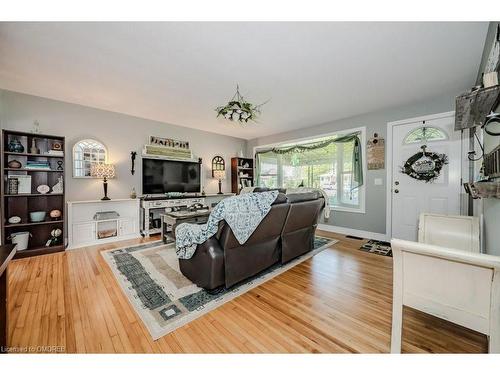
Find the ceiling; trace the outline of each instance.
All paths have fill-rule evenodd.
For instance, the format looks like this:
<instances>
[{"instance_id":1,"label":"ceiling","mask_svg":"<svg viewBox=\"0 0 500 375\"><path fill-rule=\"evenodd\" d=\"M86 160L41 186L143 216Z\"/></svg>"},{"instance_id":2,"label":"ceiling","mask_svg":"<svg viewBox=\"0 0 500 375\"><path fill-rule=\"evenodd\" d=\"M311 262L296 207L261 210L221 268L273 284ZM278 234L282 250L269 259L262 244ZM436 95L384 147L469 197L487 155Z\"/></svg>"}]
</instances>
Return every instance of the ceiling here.
<instances>
[{"instance_id":1,"label":"ceiling","mask_svg":"<svg viewBox=\"0 0 500 375\"><path fill-rule=\"evenodd\" d=\"M488 24L484 22L388 23L273 23L172 23L50 23L0 23L0 88L127 114L135 116L247 139L315 125L380 109L417 101L450 92L458 92L474 84L480 61ZM258 122L244 127L216 117L215 108L226 103L234 94L237 83L246 99L256 104L268 101Z\"/></svg>"}]
</instances>

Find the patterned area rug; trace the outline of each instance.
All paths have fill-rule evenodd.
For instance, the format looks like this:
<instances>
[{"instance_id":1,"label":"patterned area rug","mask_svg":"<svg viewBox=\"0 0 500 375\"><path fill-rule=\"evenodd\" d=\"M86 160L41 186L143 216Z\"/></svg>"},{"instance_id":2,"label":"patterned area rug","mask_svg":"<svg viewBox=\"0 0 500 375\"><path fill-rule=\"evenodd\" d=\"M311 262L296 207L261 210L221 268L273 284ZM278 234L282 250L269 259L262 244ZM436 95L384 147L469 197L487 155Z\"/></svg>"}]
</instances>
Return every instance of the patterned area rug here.
<instances>
[{"instance_id":1,"label":"patterned area rug","mask_svg":"<svg viewBox=\"0 0 500 375\"><path fill-rule=\"evenodd\" d=\"M273 266L252 278L228 289L224 289L213 295L195 285L180 272L174 244L164 244L160 241L101 252L114 274L122 289L148 329L154 341L165 335L216 308L255 287L293 267L330 246L338 241L322 237L316 237L312 251L282 266L278 264Z\"/></svg>"}]
</instances>

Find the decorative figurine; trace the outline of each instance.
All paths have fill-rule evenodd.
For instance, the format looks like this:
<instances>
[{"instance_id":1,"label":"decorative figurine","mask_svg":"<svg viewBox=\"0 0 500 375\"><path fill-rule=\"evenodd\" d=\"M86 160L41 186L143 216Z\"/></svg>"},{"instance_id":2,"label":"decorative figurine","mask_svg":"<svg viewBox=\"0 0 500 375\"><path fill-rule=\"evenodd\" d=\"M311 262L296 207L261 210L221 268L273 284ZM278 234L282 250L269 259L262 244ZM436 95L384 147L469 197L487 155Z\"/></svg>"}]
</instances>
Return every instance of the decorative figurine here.
<instances>
[{"instance_id":1,"label":"decorative figurine","mask_svg":"<svg viewBox=\"0 0 500 375\"><path fill-rule=\"evenodd\" d=\"M51 238L46 242L46 247L54 246L58 245L62 243L62 239L61 236L62 234L62 230L58 228L57 229L53 229L50 234L51 234Z\"/></svg>"},{"instance_id":2,"label":"decorative figurine","mask_svg":"<svg viewBox=\"0 0 500 375\"><path fill-rule=\"evenodd\" d=\"M52 193L55 194L62 194L63 192L63 178L59 176L58 181L52 188Z\"/></svg>"},{"instance_id":3,"label":"decorative figurine","mask_svg":"<svg viewBox=\"0 0 500 375\"><path fill-rule=\"evenodd\" d=\"M51 211L50 210L49 216L54 220L58 220L60 219L62 214L60 210L56 209L55 209Z\"/></svg>"}]
</instances>

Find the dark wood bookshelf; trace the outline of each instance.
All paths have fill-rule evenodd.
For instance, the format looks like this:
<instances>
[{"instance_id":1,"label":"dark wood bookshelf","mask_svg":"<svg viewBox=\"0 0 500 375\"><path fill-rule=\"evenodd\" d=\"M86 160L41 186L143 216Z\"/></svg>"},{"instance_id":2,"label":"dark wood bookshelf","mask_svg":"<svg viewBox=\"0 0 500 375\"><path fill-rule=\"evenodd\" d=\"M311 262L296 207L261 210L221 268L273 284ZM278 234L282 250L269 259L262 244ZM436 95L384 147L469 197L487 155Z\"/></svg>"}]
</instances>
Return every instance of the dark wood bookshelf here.
<instances>
[{"instance_id":1,"label":"dark wood bookshelf","mask_svg":"<svg viewBox=\"0 0 500 375\"><path fill-rule=\"evenodd\" d=\"M235 158L231 158L231 181L232 193L238 194L241 191L242 187L250 186L254 186L254 160L250 158L233 157ZM240 172L246 175L247 176L240 176Z\"/></svg>"},{"instance_id":2,"label":"dark wood bookshelf","mask_svg":"<svg viewBox=\"0 0 500 375\"><path fill-rule=\"evenodd\" d=\"M48 185L51 189L61 177L65 188L65 175L64 170L58 170L60 162L65 160L63 155L46 155L56 142L60 144L63 152L65 152L65 137L35 133L28 133L11 130L3 129L1 142L0 163L2 177L0 189L1 195L1 227L2 243L7 244L11 243L10 237L13 233L26 231L32 233L26 250L17 250L15 258L20 258L57 252L65 249L64 241L66 237L65 218L65 193L52 193L42 194L37 192L37 187L41 185ZM31 176L31 192L18 193L16 194L8 192L7 179L16 175ZM46 247L46 243L51 236L50 234L53 229L62 229L62 245ZM25 168L28 161L44 161L50 165L51 170ZM46 219L41 222L31 222L29 213L34 211L46 211ZM18 139L24 148L23 152L17 152L9 149L9 143L14 139ZM49 212L56 209L61 210L62 216L57 220L50 220ZM13 160L17 160L22 164L20 168L9 168L8 163ZM15 215L21 218L21 223L10 224L7 219ZM33 138L40 153L31 152Z\"/></svg>"}]
</instances>

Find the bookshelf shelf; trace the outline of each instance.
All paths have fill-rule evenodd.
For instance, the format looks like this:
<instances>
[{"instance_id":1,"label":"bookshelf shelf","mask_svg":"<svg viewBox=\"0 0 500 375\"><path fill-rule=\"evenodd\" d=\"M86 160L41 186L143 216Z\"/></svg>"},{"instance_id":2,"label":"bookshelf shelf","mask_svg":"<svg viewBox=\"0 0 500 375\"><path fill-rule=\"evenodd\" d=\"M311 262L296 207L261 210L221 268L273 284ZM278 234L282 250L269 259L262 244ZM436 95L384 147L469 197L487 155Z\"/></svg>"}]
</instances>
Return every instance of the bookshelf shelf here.
<instances>
[{"instance_id":1,"label":"bookshelf shelf","mask_svg":"<svg viewBox=\"0 0 500 375\"><path fill-rule=\"evenodd\" d=\"M46 254L65 250L64 244L53 246L46 246L47 241L51 238L51 231L55 229L62 229L62 239L67 237L64 223L65 213L65 192L41 194L37 192L37 187L43 185L54 186L61 177L64 188L64 171L56 168L64 166L64 156L45 154L51 149L65 151L65 138L58 136L28 133L3 129L1 142L0 163L2 177L0 189L2 205L0 223L2 230L2 243L6 244L11 243L10 238L12 234L19 232L30 232L30 236L27 249L17 251L15 257L18 258ZM60 220L46 220L42 222L30 222L30 212L45 211L48 219L49 212L53 210L60 210L62 215ZM21 180L21 175L26 182L21 193L14 194L10 191L7 183L8 179ZM40 162L47 163L51 169L45 169L25 168L26 164L31 162L35 163ZM22 168L9 168L8 163L16 159L22 164ZM13 216L21 217L21 222L16 224L9 224L8 219ZM15 144L19 150L9 146L11 142ZM32 147L37 147L36 152L29 152Z\"/></svg>"}]
</instances>

